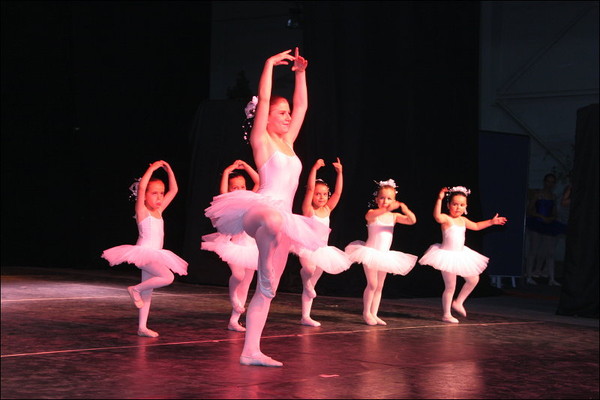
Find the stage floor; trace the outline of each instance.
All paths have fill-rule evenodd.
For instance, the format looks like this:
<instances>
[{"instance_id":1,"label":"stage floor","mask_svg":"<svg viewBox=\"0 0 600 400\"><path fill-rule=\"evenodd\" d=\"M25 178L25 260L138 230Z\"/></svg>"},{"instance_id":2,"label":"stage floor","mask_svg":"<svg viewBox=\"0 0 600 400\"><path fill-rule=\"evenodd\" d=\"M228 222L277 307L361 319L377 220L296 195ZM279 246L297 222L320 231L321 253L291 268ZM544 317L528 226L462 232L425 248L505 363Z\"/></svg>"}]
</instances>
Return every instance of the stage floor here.
<instances>
[{"instance_id":1,"label":"stage floor","mask_svg":"<svg viewBox=\"0 0 600 400\"><path fill-rule=\"evenodd\" d=\"M280 368L239 365L244 334L226 330L230 309L226 287L205 286L178 282L154 292L148 327L161 333L159 338L137 337L137 313L125 288L139 281L139 272L121 269L91 270L3 267L1 286L1 399L137 399L146 398L179 399L426 399L442 398L489 399L544 399L557 398L586 399L599 398L599 320L555 315L561 288L535 287L528 291L507 288L500 296L470 298L465 305L469 314L457 324L441 323L440 298L382 299L380 314L388 326L368 326L362 322L362 298L316 297L312 317L323 324L317 328L300 325L300 294L277 293L262 338L262 351L285 364Z\"/></svg>"}]
</instances>

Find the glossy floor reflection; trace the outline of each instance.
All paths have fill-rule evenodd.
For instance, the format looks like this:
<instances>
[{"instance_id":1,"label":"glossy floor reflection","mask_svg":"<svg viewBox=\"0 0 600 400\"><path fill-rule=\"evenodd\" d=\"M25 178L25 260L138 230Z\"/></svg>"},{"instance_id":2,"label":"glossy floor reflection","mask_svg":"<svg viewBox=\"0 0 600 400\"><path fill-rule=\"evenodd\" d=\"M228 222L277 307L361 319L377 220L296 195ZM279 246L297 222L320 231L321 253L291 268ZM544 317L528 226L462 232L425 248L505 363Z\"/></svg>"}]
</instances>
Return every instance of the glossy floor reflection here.
<instances>
[{"instance_id":1,"label":"glossy floor reflection","mask_svg":"<svg viewBox=\"0 0 600 400\"><path fill-rule=\"evenodd\" d=\"M300 295L279 293L273 303L262 341L263 352L284 362L282 369L239 365L243 334L226 330L230 308L226 289L177 282L154 293L149 327L162 335L157 338L137 337L137 311L131 303L125 287L139 281L136 273L116 273L117 269L98 271L2 267L1 395L3 399L47 398L57 399L110 398L225 399L333 399L526 398L530 399L569 398L587 399L599 397L599 340L598 320L554 315L559 292L525 294L515 291L498 296L470 299L466 304L469 316L456 325L440 322L440 298L382 300L380 311L388 326L366 326L361 319L362 299L317 296L312 316L323 324L319 329L300 325Z\"/></svg>"}]
</instances>

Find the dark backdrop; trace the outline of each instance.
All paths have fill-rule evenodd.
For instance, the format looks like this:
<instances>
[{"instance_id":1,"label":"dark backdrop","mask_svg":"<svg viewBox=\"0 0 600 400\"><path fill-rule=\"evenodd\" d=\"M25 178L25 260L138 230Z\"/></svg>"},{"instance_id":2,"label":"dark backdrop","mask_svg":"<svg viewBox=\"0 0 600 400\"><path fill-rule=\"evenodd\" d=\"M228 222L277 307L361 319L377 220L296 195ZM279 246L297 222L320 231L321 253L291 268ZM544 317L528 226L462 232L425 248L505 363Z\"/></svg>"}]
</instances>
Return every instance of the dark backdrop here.
<instances>
[{"instance_id":1,"label":"dark backdrop","mask_svg":"<svg viewBox=\"0 0 600 400\"><path fill-rule=\"evenodd\" d=\"M104 248L135 241L137 234L127 187L153 160L164 159L171 163L180 182L180 194L165 215L165 247L179 253L191 263L186 281L227 285L228 268L213 254L199 251L200 235L213 231L202 212L218 189L219 172L235 158L249 159L249 149L240 136L244 102L237 100L208 101L211 2L2 2L2 264L86 268L109 268L99 256ZM366 238L364 215L375 188L374 180L396 179L400 197L416 214L419 222L413 226L396 226L393 248L420 256L430 244L441 240L439 225L430 217L435 198L441 186L464 185L472 189L468 214L475 220L490 218L481 214L478 186L478 74L479 2L379 2L303 2L304 55L309 59L310 108L296 151L305 165L295 207L298 212L307 170L318 157L330 162L339 156L345 167L345 188L342 200L332 216L331 244L343 248L349 241ZM418 266L406 277L388 277L385 296L439 296L443 286L440 274L430 267ZM357 264L342 275L323 277L318 287L320 294L361 295L365 276ZM300 291L297 259L292 256L282 282L282 290ZM292 73L280 70L275 85L285 95L292 89ZM467 245L480 252L483 232L467 232ZM489 287L485 275L475 294L485 294ZM323 177L332 183L334 175L330 166L323 171ZM283 49L276 48L269 54L256 55L258 62Z\"/></svg>"},{"instance_id":2,"label":"dark backdrop","mask_svg":"<svg viewBox=\"0 0 600 400\"><path fill-rule=\"evenodd\" d=\"M313 2L304 4L304 44L301 50L310 63L307 75L310 100L309 109L303 129L295 147L304 167L294 209L298 214L308 171L317 158L323 158L327 164L318 174L332 185L336 176L330 163L339 156L344 166L345 186L341 201L331 217L330 244L343 248L352 240L366 240L365 212L376 188L374 181L393 179L398 183L398 198L417 214L418 222L415 226L397 225L392 248L420 256L430 244L441 241L440 227L432 218L433 205L441 186L466 185L474 191L469 200L469 215L474 221L491 217L481 215L478 186L478 69L479 5L475 2L432 3L428 2ZM207 101L199 107L195 126L188 213L184 254L191 264L189 280L225 282L229 271L214 253L200 251L198 237L214 230L202 213L218 190L220 172L236 158L251 160L250 148L242 139L241 125L246 100ZM438 296L444 287L441 275L430 267L417 266L407 277L390 276L386 282L384 296ZM324 274L317 289L323 294L361 296L365 283L362 267L356 264L348 271L336 276ZM281 290L301 291L298 259L291 255L281 283ZM284 66L275 69L275 91L290 96L294 75ZM467 232L467 243L471 248L481 251L482 232ZM485 276L474 295L491 292ZM283 50L274 48L271 53L262 55L261 63L269 56Z\"/></svg>"}]
</instances>

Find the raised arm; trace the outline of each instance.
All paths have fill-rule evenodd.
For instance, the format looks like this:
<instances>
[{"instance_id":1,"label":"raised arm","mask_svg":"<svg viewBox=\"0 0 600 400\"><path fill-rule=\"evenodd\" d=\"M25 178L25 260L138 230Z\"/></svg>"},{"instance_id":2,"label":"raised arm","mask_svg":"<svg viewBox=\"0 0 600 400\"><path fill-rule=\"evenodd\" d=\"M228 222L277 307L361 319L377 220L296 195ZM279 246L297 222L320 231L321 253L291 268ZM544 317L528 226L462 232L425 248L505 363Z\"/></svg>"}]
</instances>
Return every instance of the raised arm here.
<instances>
[{"instance_id":1,"label":"raised arm","mask_svg":"<svg viewBox=\"0 0 600 400\"><path fill-rule=\"evenodd\" d=\"M259 186L260 181L258 172L247 163L243 160L239 160L237 161L241 167L238 167L244 169L249 176L253 182L253 186L251 190L254 192L258 192Z\"/></svg>"},{"instance_id":2,"label":"raised arm","mask_svg":"<svg viewBox=\"0 0 600 400\"><path fill-rule=\"evenodd\" d=\"M433 212L433 216L436 222L442 224L447 221L447 215L443 213L442 212L442 203L446 193L449 190L445 187L440 190L440 191L434 205Z\"/></svg>"},{"instance_id":3,"label":"raised arm","mask_svg":"<svg viewBox=\"0 0 600 400\"><path fill-rule=\"evenodd\" d=\"M337 173L335 186L334 191L328 201L327 204L331 212L335 207L336 207L340 199L343 188L343 167L338 156L337 162L335 162L332 164Z\"/></svg>"},{"instance_id":4,"label":"raised arm","mask_svg":"<svg viewBox=\"0 0 600 400\"><path fill-rule=\"evenodd\" d=\"M234 170L238 168L239 162L239 160L236 160L235 162L224 169L222 173L220 185L220 194L228 193L229 189L229 176Z\"/></svg>"},{"instance_id":5,"label":"raised arm","mask_svg":"<svg viewBox=\"0 0 600 400\"><path fill-rule=\"evenodd\" d=\"M173 171L170 165L166 161L162 161L163 165L162 166L168 174L168 191L165 193L161 207L161 213L170 204L176 195L178 191L178 187L176 179Z\"/></svg>"},{"instance_id":6,"label":"raised arm","mask_svg":"<svg viewBox=\"0 0 600 400\"><path fill-rule=\"evenodd\" d=\"M298 47L295 47L294 62L292 69L295 73L295 85L293 99L293 108L291 116L292 118L288 132L285 136L287 141L293 144L295 141L301 129L308 106L308 93L306 79L306 70L308 63L308 61L299 55Z\"/></svg>"},{"instance_id":7,"label":"raised arm","mask_svg":"<svg viewBox=\"0 0 600 400\"><path fill-rule=\"evenodd\" d=\"M306 188L305 196L302 205L302 211L304 216L310 217L314 214L314 210L312 206L312 201L314 193L316 180L317 170L325 165L324 160L322 159L318 159L313 166L309 172Z\"/></svg>"},{"instance_id":8,"label":"raised arm","mask_svg":"<svg viewBox=\"0 0 600 400\"><path fill-rule=\"evenodd\" d=\"M286 50L267 59L264 65L262 73L259 81L258 98L254 120L249 140L253 150L255 162L258 168L265 162L269 155L266 147L269 139L268 137L267 126L270 107L270 101L272 89L272 83L273 67L279 65L288 65L289 61L294 61L294 57L289 54L292 50Z\"/></svg>"}]
</instances>

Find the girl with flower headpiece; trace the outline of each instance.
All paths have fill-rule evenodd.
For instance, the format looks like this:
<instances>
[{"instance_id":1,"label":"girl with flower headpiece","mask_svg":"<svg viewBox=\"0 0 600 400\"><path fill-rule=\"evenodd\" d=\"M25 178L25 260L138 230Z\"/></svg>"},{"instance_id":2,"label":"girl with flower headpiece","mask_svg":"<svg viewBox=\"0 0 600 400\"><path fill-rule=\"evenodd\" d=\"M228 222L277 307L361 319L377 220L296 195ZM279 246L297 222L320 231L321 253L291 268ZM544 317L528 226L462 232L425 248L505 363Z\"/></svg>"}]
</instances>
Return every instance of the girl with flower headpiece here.
<instances>
[{"instance_id":1,"label":"girl with flower headpiece","mask_svg":"<svg viewBox=\"0 0 600 400\"><path fill-rule=\"evenodd\" d=\"M367 222L368 238L366 242L358 240L352 242L346 246L345 251L353 262L362 263L367 282L363 295L363 318L368 325L386 325L385 321L378 317L378 312L385 279L388 273L404 275L408 274L416 264L417 256L398 251L390 250L393 238L393 231L396 223L407 225L412 225L416 223L416 216L404 203L396 200L396 185L393 179L377 182L379 187L375 194L375 201L377 208L368 210L365 216ZM401 212L393 212L398 209Z\"/></svg>"},{"instance_id":2,"label":"girl with flower headpiece","mask_svg":"<svg viewBox=\"0 0 600 400\"><path fill-rule=\"evenodd\" d=\"M429 265L441 271L445 286L442 296L442 304L443 312L442 321L450 323L456 323L460 322L451 313L452 308L460 315L466 317L467 313L464 307L464 303L479 281L479 276L487 266L489 259L464 245L466 229L478 231L494 225L504 225L508 219L497 214L491 219L478 222L474 222L465 217L467 213L467 196L472 192L463 185L450 188L445 187L441 189L436 200L433 211L433 217L441 226L443 239L441 244L437 243L430 246L423 256L419 260L420 265ZM466 280L455 300L453 301L456 285L456 278L458 274ZM448 214L442 212L442 201L446 196L446 205L448 209Z\"/></svg>"},{"instance_id":3,"label":"girl with flower headpiece","mask_svg":"<svg viewBox=\"0 0 600 400\"><path fill-rule=\"evenodd\" d=\"M221 259L227 263L231 271L231 275L229 279L229 293L232 310L228 325L229 330L241 332L245 332L246 328L239 323L239 318L244 313L249 288L257 268L258 256L258 250L255 240L243 231L232 236L219 233L208 234L202 237L201 249L217 253ZM247 190L245 176L236 170L244 170L249 175L253 182L252 192L256 192L259 188L259 175L249 164L242 160L237 160L225 169L222 174L220 188L221 194L239 190Z\"/></svg>"},{"instance_id":4,"label":"girl with flower headpiece","mask_svg":"<svg viewBox=\"0 0 600 400\"><path fill-rule=\"evenodd\" d=\"M333 246L325 246L313 251L300 250L300 262L302 267L300 272L303 284L302 301L302 315L300 323L304 325L317 327L322 325L317 321L313 320L310 315L313 301L316 296L315 286L324 271L331 274L338 274L348 269L352 263L344 252ZM333 194L331 194L328 184L322 180L316 178L318 169L326 165L323 159L318 159L310 170L304 200L302 205L303 215L314 219L329 227L331 213L339 202L343 187L343 176L342 165L338 157L336 162L332 163L337 175ZM327 242L329 233L322 238Z\"/></svg>"},{"instance_id":5,"label":"girl with flower headpiece","mask_svg":"<svg viewBox=\"0 0 600 400\"><path fill-rule=\"evenodd\" d=\"M243 231L255 239L259 250L257 273L257 287L247 309L245 339L240 360L241 365L281 367L282 363L262 353L260 346L261 335L266 322L271 302L274 297L292 246L314 250L326 244L322 238L329 232L329 228L314 219L292 213L293 200L299 181L302 165L293 148L301 128L308 106L308 95L306 81L307 60L300 56L297 47L294 54L287 50L270 57L266 60L259 82L259 89L249 139L260 180L260 187L257 193L247 190L238 190L216 196L205 211L205 215L210 218L213 225L221 233L234 235ZM293 98L293 112L287 99L277 96L272 96L273 70L275 66L290 64L295 75L295 84Z\"/></svg>"},{"instance_id":6,"label":"girl with flower headpiece","mask_svg":"<svg viewBox=\"0 0 600 400\"><path fill-rule=\"evenodd\" d=\"M151 164L139 181L133 184L130 188L135 199L135 216L139 233L136 245L121 245L105 250L102 254L102 258L106 259L111 266L127 262L136 265L142 272L142 283L127 288L135 307L139 308L138 329L137 335L145 337L158 337L159 333L147 328L147 323L153 289L163 287L172 283L174 279L174 272L180 275L187 275L188 263L172 252L163 248L164 230L163 211L170 205L178 190L176 179L172 169L167 162L161 160ZM160 179L151 175L161 167L168 173L169 189L165 194L165 183Z\"/></svg>"}]
</instances>

